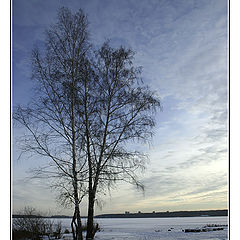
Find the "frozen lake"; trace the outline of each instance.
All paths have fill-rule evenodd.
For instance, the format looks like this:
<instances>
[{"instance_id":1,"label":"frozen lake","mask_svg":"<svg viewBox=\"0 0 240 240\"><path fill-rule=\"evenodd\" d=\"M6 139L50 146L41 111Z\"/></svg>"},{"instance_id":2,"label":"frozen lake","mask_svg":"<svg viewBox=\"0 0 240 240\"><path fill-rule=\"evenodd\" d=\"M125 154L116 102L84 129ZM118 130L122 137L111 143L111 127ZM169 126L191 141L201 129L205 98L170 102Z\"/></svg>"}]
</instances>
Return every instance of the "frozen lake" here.
<instances>
[{"instance_id":1,"label":"frozen lake","mask_svg":"<svg viewBox=\"0 0 240 240\"><path fill-rule=\"evenodd\" d=\"M95 221L99 223L102 232L97 232L95 239L100 240L119 240L123 239L132 240L154 240L158 239L171 240L226 240L228 239L228 228L224 226L224 230L216 231L203 232L193 233L186 233L181 230L186 229L201 228L208 224L228 225L228 217L180 217L178 218L101 218L95 219ZM62 222L63 230L66 228L71 229L70 224L72 219L54 219L55 222L60 221ZM83 222L87 221L83 218Z\"/></svg>"}]
</instances>

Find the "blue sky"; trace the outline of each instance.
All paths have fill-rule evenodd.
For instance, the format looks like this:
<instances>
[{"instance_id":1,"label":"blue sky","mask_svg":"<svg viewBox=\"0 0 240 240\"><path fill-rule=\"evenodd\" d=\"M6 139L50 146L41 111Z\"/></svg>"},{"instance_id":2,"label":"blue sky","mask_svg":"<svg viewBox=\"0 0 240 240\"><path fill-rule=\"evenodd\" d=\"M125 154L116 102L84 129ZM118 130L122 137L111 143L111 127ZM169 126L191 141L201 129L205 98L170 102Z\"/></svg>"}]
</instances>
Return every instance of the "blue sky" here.
<instances>
[{"instance_id":1,"label":"blue sky","mask_svg":"<svg viewBox=\"0 0 240 240\"><path fill-rule=\"evenodd\" d=\"M59 7L65 6L74 11L81 8L87 13L90 24L89 29L91 36L91 41L97 46L102 44L106 39L110 39L113 46L125 45L136 51L135 64L143 67L143 80L154 90L158 92L163 104L163 111L157 113L156 120L157 124L151 146L143 146L145 151L149 154L150 161L144 174L141 178L146 187L145 194L136 191L133 186L121 184L106 197L102 199L103 207L95 209L97 213L133 211L152 211L208 209L218 209L227 208L228 154L228 44L227 0L221 0L170 0L126 0L118 1L112 0L64 1L14 0L13 5L13 104L26 104L32 96L31 89L32 85L29 58L35 44L42 45L44 40L44 30L56 21L56 12ZM28 169L42 163L37 157L29 159L22 158L17 160L18 150L14 142L13 151L13 210L17 211L27 205L35 207L46 212L70 214L71 210L62 209L55 201L54 194L43 181L26 179ZM14 129L14 137L20 134L22 130ZM86 205L81 211L86 212Z\"/></svg>"}]
</instances>

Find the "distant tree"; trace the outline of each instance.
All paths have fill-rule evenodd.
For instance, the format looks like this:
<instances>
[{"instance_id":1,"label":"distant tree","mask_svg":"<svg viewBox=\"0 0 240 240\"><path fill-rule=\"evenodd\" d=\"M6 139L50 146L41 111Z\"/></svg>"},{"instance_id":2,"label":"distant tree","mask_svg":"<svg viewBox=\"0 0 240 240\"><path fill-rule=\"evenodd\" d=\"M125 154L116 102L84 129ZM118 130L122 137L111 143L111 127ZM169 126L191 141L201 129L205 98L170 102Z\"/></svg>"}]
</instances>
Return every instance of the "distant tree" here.
<instances>
[{"instance_id":1,"label":"distant tree","mask_svg":"<svg viewBox=\"0 0 240 240\"><path fill-rule=\"evenodd\" d=\"M17 106L14 112L13 118L28 130L28 134L23 136L21 140L22 150L32 152L48 158L52 161L46 166L39 168L36 172L37 175L46 176L55 180L53 186L60 191L60 200L65 204L69 204L73 203L75 208L72 221L72 230L74 239L79 240L83 239L82 234L80 211L79 205L87 190L84 186L84 181L86 181L87 171L86 167L87 159L82 150L83 146L82 138L83 132L82 125L82 118L78 115L82 105L79 101L78 94L78 90L82 85L85 70L87 66L86 56L89 49L88 34L87 28L88 24L87 18L80 9L75 15L65 8L61 8L58 13L58 22L46 31L46 38L45 51L42 55L38 49L34 49L32 53L32 78L36 86L34 98L27 107Z\"/></svg>"},{"instance_id":2,"label":"distant tree","mask_svg":"<svg viewBox=\"0 0 240 240\"><path fill-rule=\"evenodd\" d=\"M128 146L131 141L148 141L152 135L152 130L155 124L154 117L155 110L161 107L159 99L156 96L148 87L144 85L140 78L141 68L133 66L133 60L134 54L132 50L122 47L115 49L110 47L108 41L96 52L95 61L93 64L95 78L91 81L87 81L87 77L84 85L85 91L85 95L82 100L84 107L83 115L85 127L85 146L88 163L88 206L87 239L93 239L94 235L93 221L94 211L94 204L96 200L96 195L106 188L111 186L118 181L124 181L138 186L143 189L143 185L139 182L137 175L140 170L144 169L146 156L139 151L134 150Z\"/></svg>"}]
</instances>

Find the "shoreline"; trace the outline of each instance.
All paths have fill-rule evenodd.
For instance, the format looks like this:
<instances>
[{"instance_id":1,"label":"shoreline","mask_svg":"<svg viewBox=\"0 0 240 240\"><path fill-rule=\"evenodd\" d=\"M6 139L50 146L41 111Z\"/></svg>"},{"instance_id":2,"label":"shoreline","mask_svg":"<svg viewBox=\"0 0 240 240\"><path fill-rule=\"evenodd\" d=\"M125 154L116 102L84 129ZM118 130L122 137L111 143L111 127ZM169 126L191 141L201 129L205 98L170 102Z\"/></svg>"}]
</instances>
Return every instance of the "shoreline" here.
<instances>
[{"instance_id":1,"label":"shoreline","mask_svg":"<svg viewBox=\"0 0 240 240\"><path fill-rule=\"evenodd\" d=\"M207 210L205 211L186 211L162 212L144 213L138 212L140 213L130 213L128 212L124 214L103 214L94 216L94 218L98 219L99 218L166 218L187 217L219 217L228 216L228 210ZM39 218L72 218L72 216L61 215L45 216L29 216L16 214L12 214L12 218L22 218L26 217ZM87 216L82 216L82 218L87 218Z\"/></svg>"}]
</instances>

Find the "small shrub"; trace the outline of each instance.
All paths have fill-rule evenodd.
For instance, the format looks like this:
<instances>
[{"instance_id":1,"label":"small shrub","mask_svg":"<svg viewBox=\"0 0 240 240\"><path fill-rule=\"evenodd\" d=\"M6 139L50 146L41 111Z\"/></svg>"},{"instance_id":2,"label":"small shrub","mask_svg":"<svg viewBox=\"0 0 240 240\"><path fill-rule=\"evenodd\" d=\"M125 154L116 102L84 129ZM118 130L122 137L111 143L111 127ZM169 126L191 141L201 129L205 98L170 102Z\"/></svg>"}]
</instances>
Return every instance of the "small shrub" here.
<instances>
[{"instance_id":1,"label":"small shrub","mask_svg":"<svg viewBox=\"0 0 240 240\"><path fill-rule=\"evenodd\" d=\"M32 235L31 233L25 230L13 230L12 236L13 238L13 240L22 239L31 239Z\"/></svg>"},{"instance_id":2,"label":"small shrub","mask_svg":"<svg viewBox=\"0 0 240 240\"><path fill-rule=\"evenodd\" d=\"M55 231L54 230L53 235L55 238L56 239L60 239L61 237L62 230L62 226L61 222L59 222L56 224Z\"/></svg>"},{"instance_id":3,"label":"small shrub","mask_svg":"<svg viewBox=\"0 0 240 240\"><path fill-rule=\"evenodd\" d=\"M95 223L94 225L94 229L95 233L99 231L101 231L101 230L98 223Z\"/></svg>"},{"instance_id":4,"label":"small shrub","mask_svg":"<svg viewBox=\"0 0 240 240\"><path fill-rule=\"evenodd\" d=\"M60 239L61 237L62 226L60 221L54 225L54 222L49 220L45 219L38 214L36 214L35 209L31 208L25 208L24 210L21 218L13 218L13 223L12 230L13 240L27 239L36 240L41 240L44 235L48 237L50 239L52 236L56 239Z\"/></svg>"},{"instance_id":5,"label":"small shrub","mask_svg":"<svg viewBox=\"0 0 240 240\"><path fill-rule=\"evenodd\" d=\"M94 227L93 225L94 229L94 231L95 233L101 230L98 223L94 223ZM87 231L87 223L86 223L82 225L82 231Z\"/></svg>"}]
</instances>

